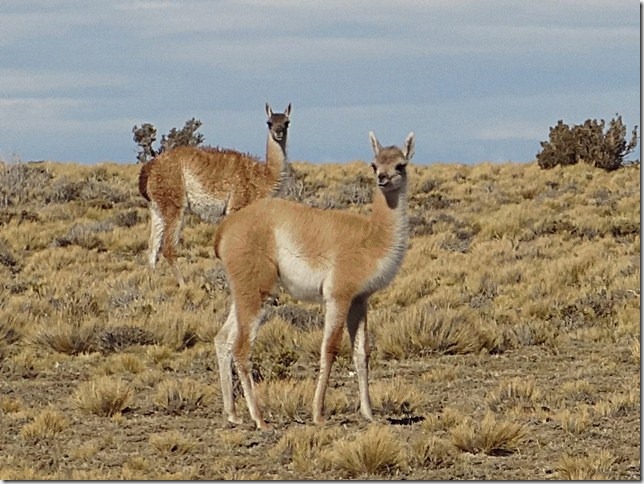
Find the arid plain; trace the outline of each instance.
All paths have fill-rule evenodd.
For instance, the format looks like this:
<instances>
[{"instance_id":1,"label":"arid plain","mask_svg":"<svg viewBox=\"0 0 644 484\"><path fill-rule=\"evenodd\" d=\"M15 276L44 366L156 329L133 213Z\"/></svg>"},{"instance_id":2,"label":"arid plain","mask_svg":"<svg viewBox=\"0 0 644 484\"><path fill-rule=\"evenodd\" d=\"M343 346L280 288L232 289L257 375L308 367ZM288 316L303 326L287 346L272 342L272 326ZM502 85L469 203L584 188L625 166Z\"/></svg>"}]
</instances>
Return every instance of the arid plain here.
<instances>
[{"instance_id":1,"label":"arid plain","mask_svg":"<svg viewBox=\"0 0 644 484\"><path fill-rule=\"evenodd\" d=\"M213 337L225 319L230 302L226 279L213 253L213 226L188 216L179 249L179 263L187 284L179 289L165 261L160 260L155 275L147 269L148 210L136 187L140 165L51 163L0 163L0 479L451 479L640 479L640 165L607 172L584 164L542 171L535 163L413 165L409 167L411 239L403 266L391 285L370 299L369 334L372 344L370 383L375 421L367 424L358 413L357 383L346 337L331 375L325 427L312 425L311 408L322 335L320 307L301 303L280 292L257 336L253 356L259 400L272 431L256 431L237 388L238 407L246 423L233 427L224 423ZM367 162L317 165L294 162L282 196L318 207L368 212L373 181Z\"/></svg>"}]
</instances>

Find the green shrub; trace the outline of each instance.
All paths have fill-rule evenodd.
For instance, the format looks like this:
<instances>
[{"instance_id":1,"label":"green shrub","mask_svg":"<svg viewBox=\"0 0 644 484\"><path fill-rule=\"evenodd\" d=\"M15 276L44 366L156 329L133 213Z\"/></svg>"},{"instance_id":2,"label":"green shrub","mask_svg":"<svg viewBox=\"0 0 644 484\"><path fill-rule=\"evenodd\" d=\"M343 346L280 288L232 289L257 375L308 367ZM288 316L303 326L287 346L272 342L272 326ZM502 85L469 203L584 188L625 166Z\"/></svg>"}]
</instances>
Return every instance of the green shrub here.
<instances>
[{"instance_id":1,"label":"green shrub","mask_svg":"<svg viewBox=\"0 0 644 484\"><path fill-rule=\"evenodd\" d=\"M604 132L605 124L604 120L588 119L581 125L575 125L571 127L559 120L556 126L550 128L548 142L540 142L542 149L536 156L540 168L545 169L552 168L557 165L572 165L580 162L584 162L609 171L617 169L626 164L624 158L634 150L637 144L637 125L633 130L630 142L626 142L626 127L623 123L621 117L618 113L609 123L608 129Z\"/></svg>"}]
</instances>

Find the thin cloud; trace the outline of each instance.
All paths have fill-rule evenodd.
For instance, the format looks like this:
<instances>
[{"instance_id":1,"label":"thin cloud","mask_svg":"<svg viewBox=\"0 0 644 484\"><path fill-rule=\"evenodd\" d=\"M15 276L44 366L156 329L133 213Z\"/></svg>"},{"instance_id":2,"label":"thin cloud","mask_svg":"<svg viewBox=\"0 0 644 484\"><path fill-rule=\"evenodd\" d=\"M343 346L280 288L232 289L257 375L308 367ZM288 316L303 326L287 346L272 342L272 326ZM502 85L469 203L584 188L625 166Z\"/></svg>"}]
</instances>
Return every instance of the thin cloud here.
<instances>
[{"instance_id":1,"label":"thin cloud","mask_svg":"<svg viewBox=\"0 0 644 484\"><path fill-rule=\"evenodd\" d=\"M63 89L70 89L123 86L127 84L128 78L124 75L107 75L93 73L81 72L42 71L34 69L0 69L0 92L5 95L42 92L49 93L54 90Z\"/></svg>"}]
</instances>

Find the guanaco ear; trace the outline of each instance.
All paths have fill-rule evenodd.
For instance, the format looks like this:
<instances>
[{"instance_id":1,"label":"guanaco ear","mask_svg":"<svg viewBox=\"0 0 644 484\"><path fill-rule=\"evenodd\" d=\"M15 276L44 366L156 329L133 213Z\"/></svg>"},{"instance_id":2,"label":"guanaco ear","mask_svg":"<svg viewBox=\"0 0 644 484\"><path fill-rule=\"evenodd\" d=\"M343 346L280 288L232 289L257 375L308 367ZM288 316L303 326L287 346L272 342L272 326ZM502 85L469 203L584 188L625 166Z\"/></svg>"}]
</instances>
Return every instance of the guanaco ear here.
<instances>
[{"instance_id":1,"label":"guanaco ear","mask_svg":"<svg viewBox=\"0 0 644 484\"><path fill-rule=\"evenodd\" d=\"M382 148L381 144L379 142L376 137L376 136L373 131L370 131L369 134L370 141L375 155L377 156Z\"/></svg>"},{"instance_id":2,"label":"guanaco ear","mask_svg":"<svg viewBox=\"0 0 644 484\"><path fill-rule=\"evenodd\" d=\"M411 160L415 152L415 136L413 132L410 132L406 138L403 146L402 151L404 156L407 161Z\"/></svg>"},{"instance_id":3,"label":"guanaco ear","mask_svg":"<svg viewBox=\"0 0 644 484\"><path fill-rule=\"evenodd\" d=\"M288 117L290 117L291 109L291 104L290 102L284 112L284 114Z\"/></svg>"},{"instance_id":4,"label":"guanaco ear","mask_svg":"<svg viewBox=\"0 0 644 484\"><path fill-rule=\"evenodd\" d=\"M265 108L266 113L269 118L273 115L273 112L271 108L268 103L266 103Z\"/></svg>"}]
</instances>

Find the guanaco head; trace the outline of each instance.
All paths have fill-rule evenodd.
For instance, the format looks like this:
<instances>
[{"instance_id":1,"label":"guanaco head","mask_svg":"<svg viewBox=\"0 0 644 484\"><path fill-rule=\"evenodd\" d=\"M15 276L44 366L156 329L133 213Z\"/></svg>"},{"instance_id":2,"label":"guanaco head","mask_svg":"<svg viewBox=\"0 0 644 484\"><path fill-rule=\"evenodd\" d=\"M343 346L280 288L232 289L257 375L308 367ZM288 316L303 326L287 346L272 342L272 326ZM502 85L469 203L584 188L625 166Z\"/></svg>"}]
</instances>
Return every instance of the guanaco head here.
<instances>
[{"instance_id":1,"label":"guanaco head","mask_svg":"<svg viewBox=\"0 0 644 484\"><path fill-rule=\"evenodd\" d=\"M274 113L267 102L265 107L267 116L267 125L272 138L279 143L286 139L288 128L290 121L289 117L291 112L291 106L290 102L284 112L285 113Z\"/></svg>"},{"instance_id":2,"label":"guanaco head","mask_svg":"<svg viewBox=\"0 0 644 484\"><path fill-rule=\"evenodd\" d=\"M415 139L413 132L409 133L405 141L401 147L394 146L382 147L374 133L370 131L369 136L375 157L371 165L377 178L377 183L381 190L388 192L400 189L406 180L406 166L413 156Z\"/></svg>"}]
</instances>

